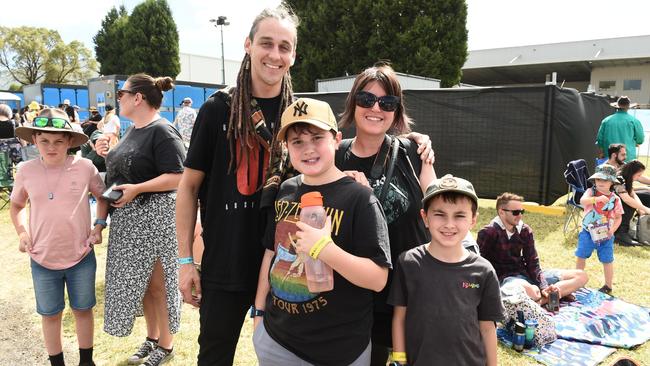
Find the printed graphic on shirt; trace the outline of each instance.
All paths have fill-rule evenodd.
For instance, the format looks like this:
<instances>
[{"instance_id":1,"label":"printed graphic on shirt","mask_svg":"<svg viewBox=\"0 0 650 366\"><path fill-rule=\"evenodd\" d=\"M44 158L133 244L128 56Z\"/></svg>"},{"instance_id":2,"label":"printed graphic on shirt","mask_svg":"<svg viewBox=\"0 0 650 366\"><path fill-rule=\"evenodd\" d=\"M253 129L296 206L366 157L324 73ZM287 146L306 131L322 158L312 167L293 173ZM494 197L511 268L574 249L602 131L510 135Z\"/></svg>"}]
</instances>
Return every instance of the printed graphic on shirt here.
<instances>
[{"instance_id":1,"label":"printed graphic on shirt","mask_svg":"<svg viewBox=\"0 0 650 366\"><path fill-rule=\"evenodd\" d=\"M404 214L408 210L410 202L409 200L407 187L403 185L400 179L397 179L397 176L392 176L389 187L383 202L381 202L383 207L387 223L390 224ZM380 179L374 180L371 178L369 182L376 197L380 196L382 190L386 180L386 176L382 175Z\"/></svg>"},{"instance_id":2,"label":"printed graphic on shirt","mask_svg":"<svg viewBox=\"0 0 650 366\"><path fill-rule=\"evenodd\" d=\"M467 281L463 281L461 284L461 287L467 289L476 289L480 288L480 284Z\"/></svg>"},{"instance_id":3,"label":"printed graphic on shirt","mask_svg":"<svg viewBox=\"0 0 650 366\"><path fill-rule=\"evenodd\" d=\"M298 229L296 224L299 220L300 210L298 202L276 201L275 257L270 269L270 281L274 304L295 313L306 313L318 310L326 305L327 301L319 297L319 293L312 293L308 290L305 270L304 255L296 253L295 245L297 240L296 233ZM339 229L343 216L343 211L326 207L326 214L332 218L332 235L335 236ZM295 303L307 302L307 304L290 305L286 302ZM317 305L307 306L313 302Z\"/></svg>"},{"instance_id":4,"label":"printed graphic on shirt","mask_svg":"<svg viewBox=\"0 0 650 366\"><path fill-rule=\"evenodd\" d=\"M583 219L582 223L584 228L588 230L589 226L608 224L609 219L613 219L616 201L617 196L613 193L610 193L609 197L609 201L605 203L598 202L594 205L592 210L586 213ZM596 197L605 196L601 193L597 192Z\"/></svg>"}]
</instances>

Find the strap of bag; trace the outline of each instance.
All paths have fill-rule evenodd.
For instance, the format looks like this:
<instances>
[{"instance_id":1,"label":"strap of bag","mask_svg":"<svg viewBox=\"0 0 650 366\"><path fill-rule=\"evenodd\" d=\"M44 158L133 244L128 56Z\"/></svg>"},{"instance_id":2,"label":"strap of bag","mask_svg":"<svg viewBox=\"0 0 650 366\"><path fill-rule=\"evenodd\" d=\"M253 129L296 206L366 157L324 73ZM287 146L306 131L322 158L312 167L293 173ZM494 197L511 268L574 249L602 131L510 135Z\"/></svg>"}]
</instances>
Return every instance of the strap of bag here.
<instances>
[{"instance_id":1,"label":"strap of bag","mask_svg":"<svg viewBox=\"0 0 650 366\"><path fill-rule=\"evenodd\" d=\"M378 198L380 202L384 202L383 201L388 191L388 188L393 175L399 149L399 139L394 137L387 136L387 138L392 140L391 144L391 157L388 163L388 167L385 180L382 189Z\"/></svg>"}]
</instances>

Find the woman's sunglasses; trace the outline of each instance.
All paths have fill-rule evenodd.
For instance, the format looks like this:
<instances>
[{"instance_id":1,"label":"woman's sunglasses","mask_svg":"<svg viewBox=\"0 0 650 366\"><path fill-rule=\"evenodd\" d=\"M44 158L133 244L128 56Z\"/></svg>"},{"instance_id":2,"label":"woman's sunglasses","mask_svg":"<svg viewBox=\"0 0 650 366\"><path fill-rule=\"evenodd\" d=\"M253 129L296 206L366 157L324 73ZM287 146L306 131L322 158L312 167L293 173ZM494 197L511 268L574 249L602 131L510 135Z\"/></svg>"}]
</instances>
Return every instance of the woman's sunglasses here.
<instances>
[{"instance_id":1,"label":"woman's sunglasses","mask_svg":"<svg viewBox=\"0 0 650 366\"><path fill-rule=\"evenodd\" d=\"M126 89L118 89L116 93L117 97L117 99L121 99L124 95L125 94L131 94L135 95L136 94L140 92L138 92ZM141 98L145 99L143 94Z\"/></svg>"},{"instance_id":2,"label":"woman's sunglasses","mask_svg":"<svg viewBox=\"0 0 650 366\"><path fill-rule=\"evenodd\" d=\"M517 210L501 209L508 212L511 212L513 216L517 216L525 214L525 209Z\"/></svg>"},{"instance_id":3,"label":"woman's sunglasses","mask_svg":"<svg viewBox=\"0 0 650 366\"><path fill-rule=\"evenodd\" d=\"M66 125L70 125L68 121L62 118L37 117L35 117L33 121L33 126L41 128L48 127L52 127L62 129L66 128Z\"/></svg>"},{"instance_id":4,"label":"woman's sunglasses","mask_svg":"<svg viewBox=\"0 0 650 366\"><path fill-rule=\"evenodd\" d=\"M395 111L398 107L400 103L400 99L398 96L394 96L390 95L379 97L369 92L365 91L360 91L355 94L355 101L357 106L365 108L372 108L376 102L379 102L380 109L386 112L391 112Z\"/></svg>"}]
</instances>

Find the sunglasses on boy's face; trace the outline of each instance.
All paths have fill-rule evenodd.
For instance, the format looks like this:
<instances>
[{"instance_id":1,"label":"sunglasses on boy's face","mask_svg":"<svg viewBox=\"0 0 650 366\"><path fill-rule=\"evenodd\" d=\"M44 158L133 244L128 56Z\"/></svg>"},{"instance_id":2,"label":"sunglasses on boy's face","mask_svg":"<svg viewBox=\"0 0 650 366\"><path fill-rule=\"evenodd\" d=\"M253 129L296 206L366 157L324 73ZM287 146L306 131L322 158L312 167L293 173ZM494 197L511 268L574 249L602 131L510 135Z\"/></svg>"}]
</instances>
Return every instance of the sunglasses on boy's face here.
<instances>
[{"instance_id":1,"label":"sunglasses on boy's face","mask_svg":"<svg viewBox=\"0 0 650 366\"><path fill-rule=\"evenodd\" d=\"M355 101L357 106L365 108L372 108L376 102L379 102L380 109L386 112L392 112L396 110L400 103L400 98L397 96L388 95L386 96L378 97L372 93L365 91L360 91L355 94Z\"/></svg>"},{"instance_id":2,"label":"sunglasses on boy's face","mask_svg":"<svg viewBox=\"0 0 650 366\"><path fill-rule=\"evenodd\" d=\"M522 215L525 213L525 209L517 210L501 209L508 212L511 212L513 216L517 216Z\"/></svg>"},{"instance_id":3,"label":"sunglasses on boy's face","mask_svg":"<svg viewBox=\"0 0 650 366\"><path fill-rule=\"evenodd\" d=\"M64 129L69 122L66 120L62 118L35 117L33 121L33 126L41 128L48 127L52 127L57 128Z\"/></svg>"}]
</instances>

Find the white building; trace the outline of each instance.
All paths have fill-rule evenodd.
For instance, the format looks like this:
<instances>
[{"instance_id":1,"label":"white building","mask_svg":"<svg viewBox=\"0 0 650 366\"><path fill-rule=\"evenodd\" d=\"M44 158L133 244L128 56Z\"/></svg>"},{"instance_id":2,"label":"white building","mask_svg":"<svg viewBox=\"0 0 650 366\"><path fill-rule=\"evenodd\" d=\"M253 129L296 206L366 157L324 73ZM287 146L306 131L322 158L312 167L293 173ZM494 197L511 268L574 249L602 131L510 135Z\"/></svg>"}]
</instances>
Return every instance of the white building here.
<instances>
[{"instance_id":1,"label":"white building","mask_svg":"<svg viewBox=\"0 0 650 366\"><path fill-rule=\"evenodd\" d=\"M177 80L215 84L224 84L222 78L222 63L220 58L184 53L180 53L181 72L176 77ZM241 64L241 60L231 60L225 59L225 85L235 85L237 77Z\"/></svg>"},{"instance_id":2,"label":"white building","mask_svg":"<svg viewBox=\"0 0 650 366\"><path fill-rule=\"evenodd\" d=\"M650 103L650 35L558 43L471 51L463 68L462 82L480 86L503 85L521 85L544 84L547 75L557 72L557 83L583 91L592 90L598 93L607 94L614 96L627 95L635 102L646 105Z\"/></svg>"}]
</instances>

